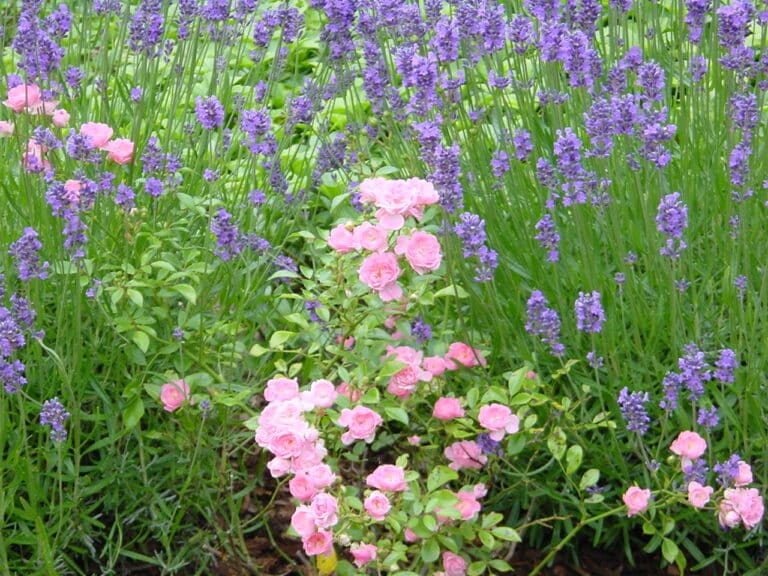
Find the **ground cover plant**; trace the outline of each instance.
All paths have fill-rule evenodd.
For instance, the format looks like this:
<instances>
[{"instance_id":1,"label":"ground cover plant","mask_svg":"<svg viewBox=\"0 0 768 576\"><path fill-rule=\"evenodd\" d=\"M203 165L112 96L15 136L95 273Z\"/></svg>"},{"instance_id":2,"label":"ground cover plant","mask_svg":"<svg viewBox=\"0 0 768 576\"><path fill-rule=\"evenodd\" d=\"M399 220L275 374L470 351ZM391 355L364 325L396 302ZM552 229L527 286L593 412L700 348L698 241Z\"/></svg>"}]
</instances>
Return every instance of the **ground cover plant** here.
<instances>
[{"instance_id":1,"label":"ground cover plant","mask_svg":"<svg viewBox=\"0 0 768 576\"><path fill-rule=\"evenodd\" d=\"M260 536L272 555L323 573L508 574L520 542L540 550L537 574L556 556L588 544L632 559L639 551L657 553L659 569L757 575L765 569L762 524L766 475L765 392L765 188L766 5L758 2L651 1L339 0L286 1L222 0L53 2L21 0L2 7L0 235L0 574L119 574L150 568L161 574L207 574L232 557L253 574L269 573L264 553L252 558L249 542ZM298 544L295 558L281 549L290 539Z\"/></svg>"}]
</instances>

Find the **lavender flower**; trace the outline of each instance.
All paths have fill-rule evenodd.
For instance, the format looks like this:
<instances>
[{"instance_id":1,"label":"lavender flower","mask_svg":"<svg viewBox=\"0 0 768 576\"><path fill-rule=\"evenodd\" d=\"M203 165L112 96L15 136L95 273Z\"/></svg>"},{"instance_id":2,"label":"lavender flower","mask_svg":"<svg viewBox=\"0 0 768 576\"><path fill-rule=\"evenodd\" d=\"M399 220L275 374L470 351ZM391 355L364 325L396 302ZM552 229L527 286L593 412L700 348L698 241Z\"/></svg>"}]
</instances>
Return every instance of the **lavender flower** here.
<instances>
[{"instance_id":1,"label":"lavender flower","mask_svg":"<svg viewBox=\"0 0 768 576\"><path fill-rule=\"evenodd\" d=\"M725 383L731 383L735 382L735 378L734 373L735 369L738 365L735 352L730 349L721 349L718 360L714 363L717 369L714 373L714 378L719 381Z\"/></svg>"},{"instance_id":2,"label":"lavender flower","mask_svg":"<svg viewBox=\"0 0 768 576\"><path fill-rule=\"evenodd\" d=\"M52 441L58 442L62 442L66 441L68 433L65 427L65 422L70 416L57 397L55 397L44 402L43 407L40 413L40 423L44 426L51 426L50 436Z\"/></svg>"},{"instance_id":3,"label":"lavender flower","mask_svg":"<svg viewBox=\"0 0 768 576\"><path fill-rule=\"evenodd\" d=\"M602 328L602 324L605 320L605 316L601 301L601 294L595 290L588 294L583 292L579 292L579 296L575 302L575 311L577 323L577 329L590 333L599 333Z\"/></svg>"},{"instance_id":4,"label":"lavender flower","mask_svg":"<svg viewBox=\"0 0 768 576\"><path fill-rule=\"evenodd\" d=\"M708 409L704 407L699 408L697 419L697 424L705 428L710 429L716 427L719 422L718 410L716 406L713 406Z\"/></svg>"},{"instance_id":5,"label":"lavender flower","mask_svg":"<svg viewBox=\"0 0 768 576\"><path fill-rule=\"evenodd\" d=\"M565 346L559 342L560 336L560 320L556 311L548 307L548 301L540 291L534 290L527 302L527 321L524 327L528 333L540 337L541 341L550 348L550 351L553 356L562 356L565 352Z\"/></svg>"},{"instance_id":6,"label":"lavender flower","mask_svg":"<svg viewBox=\"0 0 768 576\"><path fill-rule=\"evenodd\" d=\"M40 263L39 251L42 247L42 243L38 240L38 234L32 227L26 227L21 237L10 246L9 253L15 260L19 273L19 277L22 281L26 282L33 278L43 279L47 278L47 270L49 266L49 262Z\"/></svg>"},{"instance_id":7,"label":"lavender flower","mask_svg":"<svg viewBox=\"0 0 768 576\"><path fill-rule=\"evenodd\" d=\"M748 285L748 279L746 275L738 275L734 280L734 286L736 289L739 300L744 300L746 293Z\"/></svg>"},{"instance_id":8,"label":"lavender flower","mask_svg":"<svg viewBox=\"0 0 768 576\"><path fill-rule=\"evenodd\" d=\"M411 333L416 339L419 344L423 345L424 343L432 338L432 330L430 325L425 322L419 314L411 324Z\"/></svg>"},{"instance_id":9,"label":"lavender flower","mask_svg":"<svg viewBox=\"0 0 768 576\"><path fill-rule=\"evenodd\" d=\"M541 247L548 250L547 261L552 262L559 262L559 250L560 236L557 231L551 214L547 213L539 220L535 226L537 233L533 238L540 243Z\"/></svg>"},{"instance_id":10,"label":"lavender flower","mask_svg":"<svg viewBox=\"0 0 768 576\"><path fill-rule=\"evenodd\" d=\"M681 238L684 231L688 224L688 215L687 206L680 201L680 194L676 192L667 195L663 197L658 206L656 219L657 229L668 237L666 245L660 249L660 253L671 258L678 258L682 249L686 247L685 243Z\"/></svg>"},{"instance_id":11,"label":"lavender flower","mask_svg":"<svg viewBox=\"0 0 768 576\"><path fill-rule=\"evenodd\" d=\"M207 130L212 130L223 125L225 116L224 109L221 103L216 97L212 95L207 98L197 97L195 101L195 111L198 122Z\"/></svg>"},{"instance_id":12,"label":"lavender flower","mask_svg":"<svg viewBox=\"0 0 768 576\"><path fill-rule=\"evenodd\" d=\"M20 360L14 360L10 361L4 357L0 357L0 382L3 383L5 391L10 394L14 394L25 385L27 381L24 375L25 366Z\"/></svg>"},{"instance_id":13,"label":"lavender flower","mask_svg":"<svg viewBox=\"0 0 768 576\"><path fill-rule=\"evenodd\" d=\"M682 384L680 374L673 372L667 372L663 379L664 399L659 403L659 407L665 410L670 411L677 409L679 392Z\"/></svg>"},{"instance_id":14,"label":"lavender flower","mask_svg":"<svg viewBox=\"0 0 768 576\"><path fill-rule=\"evenodd\" d=\"M151 59L157 57L163 50L162 41L165 30L164 26L165 22L161 0L142 0L129 24L129 38L128 43L131 50L138 52Z\"/></svg>"},{"instance_id":15,"label":"lavender flower","mask_svg":"<svg viewBox=\"0 0 768 576\"><path fill-rule=\"evenodd\" d=\"M681 465L682 470L684 474L683 483L686 485L691 482L695 481L704 484L706 483L706 478L709 468L704 459L689 460L685 459Z\"/></svg>"},{"instance_id":16,"label":"lavender flower","mask_svg":"<svg viewBox=\"0 0 768 576\"><path fill-rule=\"evenodd\" d=\"M530 132L522 128L520 128L514 131L513 142L515 149L515 155L518 160L523 161L527 160L533 150L533 145Z\"/></svg>"},{"instance_id":17,"label":"lavender flower","mask_svg":"<svg viewBox=\"0 0 768 576\"><path fill-rule=\"evenodd\" d=\"M232 222L233 216L222 207L217 212L211 222L210 229L216 235L217 247L214 253L220 257L224 261L228 260L233 256L240 254L243 246L240 234L237 225Z\"/></svg>"},{"instance_id":18,"label":"lavender flower","mask_svg":"<svg viewBox=\"0 0 768 576\"><path fill-rule=\"evenodd\" d=\"M650 418L644 405L650 401L649 393L638 391L630 393L628 387L624 387L620 392L617 400L623 417L627 426L627 430L635 432L642 436L649 430Z\"/></svg>"},{"instance_id":19,"label":"lavender flower","mask_svg":"<svg viewBox=\"0 0 768 576\"><path fill-rule=\"evenodd\" d=\"M704 353L699 349L695 343L690 343L684 347L684 356L678 360L678 366L680 370L680 381L690 393L688 398L694 402L704 395L704 383L712 378L712 374L706 361Z\"/></svg>"},{"instance_id":20,"label":"lavender flower","mask_svg":"<svg viewBox=\"0 0 768 576\"><path fill-rule=\"evenodd\" d=\"M587 361L590 367L594 369L598 369L604 367L604 359L602 356L598 356L596 352L590 351L586 356Z\"/></svg>"},{"instance_id":21,"label":"lavender flower","mask_svg":"<svg viewBox=\"0 0 768 576\"><path fill-rule=\"evenodd\" d=\"M501 442L493 439L486 433L480 433L477 437L476 441L483 454L489 454L503 456L503 451L501 447Z\"/></svg>"},{"instance_id":22,"label":"lavender flower","mask_svg":"<svg viewBox=\"0 0 768 576\"><path fill-rule=\"evenodd\" d=\"M718 475L717 481L720 486L727 488L732 486L739 472L739 463L741 459L740 455L734 452L727 461L719 462L713 467L713 471Z\"/></svg>"}]
</instances>

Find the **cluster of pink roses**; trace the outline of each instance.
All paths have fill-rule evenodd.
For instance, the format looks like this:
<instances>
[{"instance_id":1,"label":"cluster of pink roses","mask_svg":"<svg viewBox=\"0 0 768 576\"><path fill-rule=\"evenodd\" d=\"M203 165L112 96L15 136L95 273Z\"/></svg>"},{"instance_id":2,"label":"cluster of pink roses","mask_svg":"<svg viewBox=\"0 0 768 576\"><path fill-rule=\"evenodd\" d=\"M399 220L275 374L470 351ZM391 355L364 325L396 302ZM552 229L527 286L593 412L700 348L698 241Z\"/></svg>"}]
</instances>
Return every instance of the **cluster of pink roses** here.
<instances>
[{"instance_id":1,"label":"cluster of pink roses","mask_svg":"<svg viewBox=\"0 0 768 576\"><path fill-rule=\"evenodd\" d=\"M377 208L375 215L377 223L365 222L357 226L341 223L331 230L328 241L329 245L341 254L356 251L372 252L361 263L358 272L360 281L378 293L383 301L398 300L404 295L398 280L403 271L400 267L398 257L402 255L417 274L424 274L437 270L442 262L441 248L438 239L432 234L418 230L403 231L395 237L392 252L390 242L390 232L400 231L404 225L406 216L419 220L423 217L424 207L436 203L440 197L430 182L415 178L404 180L390 180L382 178L369 178L360 184L361 202L373 204Z\"/></svg>"},{"instance_id":2,"label":"cluster of pink roses","mask_svg":"<svg viewBox=\"0 0 768 576\"><path fill-rule=\"evenodd\" d=\"M764 502L757 488L746 488L754 480L750 465L740 460L736 464L734 473L728 478L728 482L733 485L724 489L721 499L717 507L719 525L724 528L733 528L741 524L748 529L752 529L760 523L764 514ZM681 458L681 469L687 474L695 468L697 460L703 456L707 448L706 440L694 431L682 431L670 446L670 451ZM651 496L651 491L634 486L626 491L623 498L628 510L628 516L639 514L647 510ZM693 479L687 486L687 500L694 508L703 508L709 503L715 490L712 486L705 485Z\"/></svg>"}]
</instances>

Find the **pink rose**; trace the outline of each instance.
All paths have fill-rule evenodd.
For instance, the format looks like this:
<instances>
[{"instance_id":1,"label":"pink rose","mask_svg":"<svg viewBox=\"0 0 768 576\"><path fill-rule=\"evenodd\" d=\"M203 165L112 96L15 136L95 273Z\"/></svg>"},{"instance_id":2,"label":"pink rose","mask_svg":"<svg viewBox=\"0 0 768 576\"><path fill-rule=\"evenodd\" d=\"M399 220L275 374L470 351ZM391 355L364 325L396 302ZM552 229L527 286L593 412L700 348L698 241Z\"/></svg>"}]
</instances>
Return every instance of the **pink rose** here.
<instances>
[{"instance_id":1,"label":"pink rose","mask_svg":"<svg viewBox=\"0 0 768 576\"><path fill-rule=\"evenodd\" d=\"M164 406L164 410L171 412L175 411L189 399L190 389L184 380L178 379L162 385L160 395L160 399Z\"/></svg>"},{"instance_id":2,"label":"pink rose","mask_svg":"<svg viewBox=\"0 0 768 576\"><path fill-rule=\"evenodd\" d=\"M381 252L386 250L388 246L388 236L385 230L368 222L364 223L356 227L353 232L353 240L355 249L359 250L363 249L375 252Z\"/></svg>"},{"instance_id":3,"label":"pink rose","mask_svg":"<svg viewBox=\"0 0 768 576\"><path fill-rule=\"evenodd\" d=\"M407 438L408 443L412 445L417 446L419 445L421 441L421 437L417 435L414 435Z\"/></svg>"},{"instance_id":4,"label":"pink rose","mask_svg":"<svg viewBox=\"0 0 768 576\"><path fill-rule=\"evenodd\" d=\"M682 431L670 446L670 450L676 455L693 460L698 458L703 455L707 447L706 441L700 435L695 432L689 431Z\"/></svg>"},{"instance_id":5,"label":"pink rose","mask_svg":"<svg viewBox=\"0 0 768 576\"><path fill-rule=\"evenodd\" d=\"M734 483L736 487L741 487L749 484L753 482L753 476L752 471L750 465L743 461L738 461L738 470L736 474L733 479Z\"/></svg>"},{"instance_id":6,"label":"pink rose","mask_svg":"<svg viewBox=\"0 0 768 576\"><path fill-rule=\"evenodd\" d=\"M695 481L693 481L688 484L688 500L691 505L697 508L702 508L707 504L713 491L713 487L703 485Z\"/></svg>"},{"instance_id":7,"label":"pink rose","mask_svg":"<svg viewBox=\"0 0 768 576\"><path fill-rule=\"evenodd\" d=\"M267 446L268 450L278 457L287 459L299 457L304 448L305 439L303 435L295 432L294 430L286 429L272 435Z\"/></svg>"},{"instance_id":8,"label":"pink rose","mask_svg":"<svg viewBox=\"0 0 768 576\"><path fill-rule=\"evenodd\" d=\"M636 486L632 486L625 492L622 498L624 503L628 507L627 516L630 517L639 514L647 510L651 492L649 489L641 489Z\"/></svg>"},{"instance_id":9,"label":"pink rose","mask_svg":"<svg viewBox=\"0 0 768 576\"><path fill-rule=\"evenodd\" d=\"M355 249L353 235L349 228L344 224L339 224L330 231L328 241L329 246L341 254L349 252Z\"/></svg>"},{"instance_id":10,"label":"pink rose","mask_svg":"<svg viewBox=\"0 0 768 576\"><path fill-rule=\"evenodd\" d=\"M310 386L310 400L316 408L328 408L332 406L338 395L332 382L323 379L312 382Z\"/></svg>"},{"instance_id":11,"label":"pink rose","mask_svg":"<svg viewBox=\"0 0 768 576\"><path fill-rule=\"evenodd\" d=\"M362 392L358 390L352 390L347 382L342 382L337 388L338 394L346 397L353 403L357 402L362 396Z\"/></svg>"},{"instance_id":12,"label":"pink rose","mask_svg":"<svg viewBox=\"0 0 768 576\"><path fill-rule=\"evenodd\" d=\"M364 499L364 508L373 519L379 521L384 520L391 507L389 500L385 494L379 490L375 490Z\"/></svg>"},{"instance_id":13,"label":"pink rose","mask_svg":"<svg viewBox=\"0 0 768 576\"><path fill-rule=\"evenodd\" d=\"M295 509L291 518L291 526L302 538L306 538L313 534L316 528L314 515L310 507L306 505L299 505Z\"/></svg>"},{"instance_id":14,"label":"pink rose","mask_svg":"<svg viewBox=\"0 0 768 576\"><path fill-rule=\"evenodd\" d=\"M319 491L312 481L311 477L305 473L300 473L289 480L289 490L292 496L303 502L309 502Z\"/></svg>"},{"instance_id":15,"label":"pink rose","mask_svg":"<svg viewBox=\"0 0 768 576\"><path fill-rule=\"evenodd\" d=\"M404 255L414 271L421 275L435 270L440 266L442 259L440 248L440 244L436 237L426 232L417 231L408 236L402 235L398 237L394 252L399 255Z\"/></svg>"},{"instance_id":16,"label":"pink rose","mask_svg":"<svg viewBox=\"0 0 768 576\"><path fill-rule=\"evenodd\" d=\"M440 397L434 405L432 416L441 420L451 420L451 419L463 417L465 413L458 399L449 397Z\"/></svg>"},{"instance_id":17,"label":"pink rose","mask_svg":"<svg viewBox=\"0 0 768 576\"><path fill-rule=\"evenodd\" d=\"M458 441L445 448L444 453L445 457L450 461L449 467L457 471L463 468L476 469L481 469L487 462L487 457L482 451L479 445L475 441L468 440L464 441Z\"/></svg>"},{"instance_id":18,"label":"pink rose","mask_svg":"<svg viewBox=\"0 0 768 576\"><path fill-rule=\"evenodd\" d=\"M49 161L43 157L47 150L45 147L37 143L37 141L33 139L29 139L27 143L27 150L22 157L22 165L30 172L35 173L50 169L51 165Z\"/></svg>"},{"instance_id":19,"label":"pink rose","mask_svg":"<svg viewBox=\"0 0 768 576\"><path fill-rule=\"evenodd\" d=\"M727 528L732 528L736 526L741 522L747 529L751 529L758 525L761 521L764 513L764 504L758 490L754 488L749 489L745 488L733 488L724 490L723 499L720 503L718 517L720 525Z\"/></svg>"},{"instance_id":20,"label":"pink rose","mask_svg":"<svg viewBox=\"0 0 768 576\"><path fill-rule=\"evenodd\" d=\"M486 366L486 360L478 350L472 348L466 344L460 342L456 342L449 345L449 349L444 357L447 363L448 369L456 369L456 365L452 361L454 360L465 367Z\"/></svg>"},{"instance_id":21,"label":"pink rose","mask_svg":"<svg viewBox=\"0 0 768 576\"><path fill-rule=\"evenodd\" d=\"M390 377L387 388L388 392L404 400L416 390L419 382L425 382L430 381L432 374L421 368L422 352L408 346L400 346L396 347L388 346L385 358L394 356L394 360L406 364L405 367Z\"/></svg>"},{"instance_id":22,"label":"pink rose","mask_svg":"<svg viewBox=\"0 0 768 576\"><path fill-rule=\"evenodd\" d=\"M80 134L89 137L92 145L95 148L103 148L114 134L112 128L105 124L101 123L87 122L80 127Z\"/></svg>"},{"instance_id":23,"label":"pink rose","mask_svg":"<svg viewBox=\"0 0 768 576\"><path fill-rule=\"evenodd\" d=\"M130 139L119 138L110 141L102 148L107 151L108 151L107 158L121 165L127 164L132 161L134 150L134 144Z\"/></svg>"},{"instance_id":24,"label":"pink rose","mask_svg":"<svg viewBox=\"0 0 768 576\"><path fill-rule=\"evenodd\" d=\"M423 366L425 370L429 372L434 376L438 376L444 373L446 369L446 363L443 357L437 356L425 357L423 361Z\"/></svg>"},{"instance_id":25,"label":"pink rose","mask_svg":"<svg viewBox=\"0 0 768 576\"><path fill-rule=\"evenodd\" d=\"M70 119L70 114L66 110L62 109L58 109L53 112L52 119L53 124L58 128L62 128L66 127L69 123Z\"/></svg>"},{"instance_id":26,"label":"pink rose","mask_svg":"<svg viewBox=\"0 0 768 576\"><path fill-rule=\"evenodd\" d=\"M420 206L436 204L439 200L439 195L433 184L427 181L417 178L411 178L406 180L406 184L410 186L416 199L416 204Z\"/></svg>"},{"instance_id":27,"label":"pink rose","mask_svg":"<svg viewBox=\"0 0 768 576\"><path fill-rule=\"evenodd\" d=\"M40 89L35 85L30 85L22 84L8 90L7 99L2 103L15 112L20 112L26 109L31 109L39 106L42 102Z\"/></svg>"},{"instance_id":28,"label":"pink rose","mask_svg":"<svg viewBox=\"0 0 768 576\"><path fill-rule=\"evenodd\" d=\"M333 484L336 480L336 476L329 465L324 463L320 463L308 468L306 471L310 481L318 490L323 489Z\"/></svg>"},{"instance_id":29,"label":"pink rose","mask_svg":"<svg viewBox=\"0 0 768 576\"><path fill-rule=\"evenodd\" d=\"M480 408L478 418L479 423L485 428L490 431L489 437L496 441L500 441L504 437L505 433L513 434L519 431L519 418L506 406L494 403Z\"/></svg>"},{"instance_id":30,"label":"pink rose","mask_svg":"<svg viewBox=\"0 0 768 576\"><path fill-rule=\"evenodd\" d=\"M264 397L267 402L273 402L289 400L299 397L299 387L297 379L279 378L273 378L268 381L264 393Z\"/></svg>"},{"instance_id":31,"label":"pink rose","mask_svg":"<svg viewBox=\"0 0 768 576\"><path fill-rule=\"evenodd\" d=\"M360 568L369 562L377 559L378 547L372 544L367 544L359 543L361 544L354 545L349 549L354 559L354 564L359 568Z\"/></svg>"},{"instance_id":32,"label":"pink rose","mask_svg":"<svg viewBox=\"0 0 768 576\"><path fill-rule=\"evenodd\" d=\"M406 528L404 531L404 538L407 543L412 543L416 542L420 539L419 536L414 533L410 528Z\"/></svg>"},{"instance_id":33,"label":"pink rose","mask_svg":"<svg viewBox=\"0 0 768 576\"><path fill-rule=\"evenodd\" d=\"M442 565L446 576L465 576L467 569L467 563L462 557L449 551L444 551L442 555Z\"/></svg>"},{"instance_id":34,"label":"pink rose","mask_svg":"<svg viewBox=\"0 0 768 576\"><path fill-rule=\"evenodd\" d=\"M481 510L481 505L478 501L474 493L464 491L457 494L459 501L455 506L456 510L458 510L461 515L463 520L469 520L478 514Z\"/></svg>"},{"instance_id":35,"label":"pink rose","mask_svg":"<svg viewBox=\"0 0 768 576\"><path fill-rule=\"evenodd\" d=\"M395 465L385 464L379 466L370 474L366 477L366 484L371 487L386 491L396 492L409 490L405 480L405 473L404 469Z\"/></svg>"},{"instance_id":36,"label":"pink rose","mask_svg":"<svg viewBox=\"0 0 768 576\"><path fill-rule=\"evenodd\" d=\"M329 528L335 525L338 521L338 504L336 498L325 492L320 492L312 498L310 506L315 518L315 523L318 528Z\"/></svg>"},{"instance_id":37,"label":"pink rose","mask_svg":"<svg viewBox=\"0 0 768 576\"><path fill-rule=\"evenodd\" d=\"M348 427L348 431L341 436L342 443L346 445L350 444L355 440L364 440L368 443L372 442L375 436L376 429L383 421L380 415L374 411L364 406L357 406L352 409L343 409L337 424Z\"/></svg>"},{"instance_id":38,"label":"pink rose","mask_svg":"<svg viewBox=\"0 0 768 576\"><path fill-rule=\"evenodd\" d=\"M0 121L0 136L9 136L13 135L14 131L14 124L8 121Z\"/></svg>"},{"instance_id":39,"label":"pink rose","mask_svg":"<svg viewBox=\"0 0 768 576\"><path fill-rule=\"evenodd\" d=\"M303 539L303 546L305 553L309 556L324 554L328 554L331 550L333 544L332 533L326 530L318 530L318 531Z\"/></svg>"},{"instance_id":40,"label":"pink rose","mask_svg":"<svg viewBox=\"0 0 768 576\"><path fill-rule=\"evenodd\" d=\"M383 302L389 301L400 298L403 293L401 287L397 284L397 280L401 273L395 254L388 252L371 254L362 262L359 271L359 280L378 292Z\"/></svg>"}]
</instances>

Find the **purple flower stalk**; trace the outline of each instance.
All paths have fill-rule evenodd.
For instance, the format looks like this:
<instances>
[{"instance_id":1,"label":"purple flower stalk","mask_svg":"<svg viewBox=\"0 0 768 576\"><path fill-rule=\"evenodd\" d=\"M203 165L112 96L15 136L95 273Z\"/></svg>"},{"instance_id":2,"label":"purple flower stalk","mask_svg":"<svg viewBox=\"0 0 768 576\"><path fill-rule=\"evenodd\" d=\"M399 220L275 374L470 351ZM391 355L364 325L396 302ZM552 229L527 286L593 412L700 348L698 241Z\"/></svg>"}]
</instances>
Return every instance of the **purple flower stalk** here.
<instances>
[{"instance_id":1,"label":"purple flower stalk","mask_svg":"<svg viewBox=\"0 0 768 576\"><path fill-rule=\"evenodd\" d=\"M33 278L43 279L47 278L49 262L40 263L39 251L42 247L42 243L38 240L38 234L32 227L26 227L21 237L10 246L9 253L15 260L19 273L19 277L22 281L26 282Z\"/></svg>"},{"instance_id":2,"label":"purple flower stalk","mask_svg":"<svg viewBox=\"0 0 768 576\"><path fill-rule=\"evenodd\" d=\"M542 292L535 290L527 302L527 321L524 327L528 333L540 337L541 341L549 347L552 355L558 357L564 355L565 351L564 345L559 342L560 336L560 320L556 311L548 307L548 303Z\"/></svg>"},{"instance_id":3,"label":"purple flower stalk","mask_svg":"<svg viewBox=\"0 0 768 576\"><path fill-rule=\"evenodd\" d=\"M207 130L212 130L223 125L225 113L221 103L214 95L207 98L197 97L195 101L195 111L198 122Z\"/></svg>"},{"instance_id":4,"label":"purple flower stalk","mask_svg":"<svg viewBox=\"0 0 768 576\"><path fill-rule=\"evenodd\" d=\"M698 412L697 423L698 424L703 427L709 429L716 427L719 422L718 410L716 406L712 406L711 408L701 407Z\"/></svg>"},{"instance_id":5,"label":"purple flower stalk","mask_svg":"<svg viewBox=\"0 0 768 576\"><path fill-rule=\"evenodd\" d=\"M43 407L40 413L40 423L44 426L51 426L50 436L52 441L57 442L62 442L66 441L68 434L65 425L66 420L71 416L65 409L57 397L55 397L43 403Z\"/></svg>"},{"instance_id":6,"label":"purple flower stalk","mask_svg":"<svg viewBox=\"0 0 768 576\"><path fill-rule=\"evenodd\" d=\"M243 245L237 225L232 222L233 218L222 206L213 218L210 227L211 231L215 234L217 243L217 249L213 252L225 261L236 255L241 253Z\"/></svg>"},{"instance_id":7,"label":"purple flower stalk","mask_svg":"<svg viewBox=\"0 0 768 576\"><path fill-rule=\"evenodd\" d=\"M717 369L714 373L714 378L719 381L725 383L731 383L735 382L735 378L734 373L735 369L738 365L735 352L730 349L721 349L718 360L714 363Z\"/></svg>"},{"instance_id":8,"label":"purple flower stalk","mask_svg":"<svg viewBox=\"0 0 768 576\"><path fill-rule=\"evenodd\" d=\"M709 366L706 362L704 353L699 349L695 343L690 343L684 347L684 356L678 360L678 366L680 370L680 380L689 392L689 399L695 401L702 397L705 391L704 387L704 383L712 378L712 373Z\"/></svg>"},{"instance_id":9,"label":"purple flower stalk","mask_svg":"<svg viewBox=\"0 0 768 576\"><path fill-rule=\"evenodd\" d=\"M679 258L681 250L685 248L686 244L682 239L683 232L688 227L688 214L687 207L680 199L680 194L676 192L663 197L658 206L656 220L657 230L668 237L665 246L660 249L660 253L671 258Z\"/></svg>"},{"instance_id":10,"label":"purple flower stalk","mask_svg":"<svg viewBox=\"0 0 768 576\"><path fill-rule=\"evenodd\" d=\"M602 328L602 324L605 320L605 316L601 301L601 294L595 290L590 293L579 292L579 296L575 302L575 310L577 325L577 329L590 333L599 333Z\"/></svg>"},{"instance_id":11,"label":"purple flower stalk","mask_svg":"<svg viewBox=\"0 0 768 576\"><path fill-rule=\"evenodd\" d=\"M650 418L644 405L650 401L649 393L638 391L630 393L628 387L624 387L620 392L617 400L623 417L627 426L627 430L635 432L642 436L646 433L649 427Z\"/></svg>"},{"instance_id":12,"label":"purple flower stalk","mask_svg":"<svg viewBox=\"0 0 768 576\"><path fill-rule=\"evenodd\" d=\"M548 250L547 261L552 262L559 262L559 250L560 236L557 231L551 213L546 213L535 226L537 233L534 238L544 249Z\"/></svg>"},{"instance_id":13,"label":"purple flower stalk","mask_svg":"<svg viewBox=\"0 0 768 576\"><path fill-rule=\"evenodd\" d=\"M411 333L416 339L419 344L423 345L424 343L432 338L432 330L430 325L425 322L420 315L411 323Z\"/></svg>"}]
</instances>

